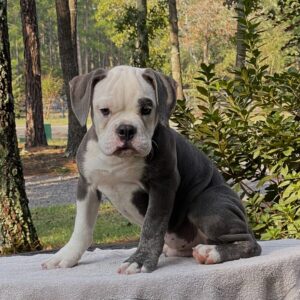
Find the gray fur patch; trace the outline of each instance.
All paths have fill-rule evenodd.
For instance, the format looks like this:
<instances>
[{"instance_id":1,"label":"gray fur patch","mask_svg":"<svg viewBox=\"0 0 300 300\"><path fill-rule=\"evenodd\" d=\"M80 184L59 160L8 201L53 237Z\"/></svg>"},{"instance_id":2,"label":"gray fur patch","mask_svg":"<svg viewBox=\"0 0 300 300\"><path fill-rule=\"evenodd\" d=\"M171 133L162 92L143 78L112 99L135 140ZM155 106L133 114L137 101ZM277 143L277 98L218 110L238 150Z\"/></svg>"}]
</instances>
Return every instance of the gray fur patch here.
<instances>
[{"instance_id":1,"label":"gray fur patch","mask_svg":"<svg viewBox=\"0 0 300 300\"><path fill-rule=\"evenodd\" d=\"M168 122L176 103L176 83L173 79L151 69L146 69L143 75L144 79L150 83L153 87L156 93L156 98L158 106L158 110L159 120L163 125L168 126Z\"/></svg>"},{"instance_id":2,"label":"gray fur patch","mask_svg":"<svg viewBox=\"0 0 300 300\"><path fill-rule=\"evenodd\" d=\"M85 178L81 175L80 176L78 180L77 191L77 200L84 200L86 197L88 193L88 184Z\"/></svg>"},{"instance_id":3,"label":"gray fur patch","mask_svg":"<svg viewBox=\"0 0 300 300\"><path fill-rule=\"evenodd\" d=\"M103 69L96 69L96 70L87 74L74 77L69 83L70 87L70 93L72 108L78 120L83 127L86 123L86 122L91 105L92 98L93 94L93 90L96 83L105 78L107 72Z\"/></svg>"}]
</instances>

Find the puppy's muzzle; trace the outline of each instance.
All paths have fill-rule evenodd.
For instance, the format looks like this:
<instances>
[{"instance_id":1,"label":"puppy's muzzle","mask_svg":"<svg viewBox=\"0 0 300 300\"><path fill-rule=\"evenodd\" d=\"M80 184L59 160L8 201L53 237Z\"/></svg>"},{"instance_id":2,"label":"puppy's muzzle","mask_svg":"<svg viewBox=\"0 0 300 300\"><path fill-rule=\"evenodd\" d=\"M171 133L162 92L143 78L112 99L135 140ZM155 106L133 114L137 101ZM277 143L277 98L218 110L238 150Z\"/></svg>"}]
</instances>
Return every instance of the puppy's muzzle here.
<instances>
[{"instance_id":1,"label":"puppy's muzzle","mask_svg":"<svg viewBox=\"0 0 300 300\"><path fill-rule=\"evenodd\" d=\"M136 127L129 125L121 124L116 130L116 132L118 136L122 142L126 143L132 140L134 137L137 131Z\"/></svg>"}]
</instances>

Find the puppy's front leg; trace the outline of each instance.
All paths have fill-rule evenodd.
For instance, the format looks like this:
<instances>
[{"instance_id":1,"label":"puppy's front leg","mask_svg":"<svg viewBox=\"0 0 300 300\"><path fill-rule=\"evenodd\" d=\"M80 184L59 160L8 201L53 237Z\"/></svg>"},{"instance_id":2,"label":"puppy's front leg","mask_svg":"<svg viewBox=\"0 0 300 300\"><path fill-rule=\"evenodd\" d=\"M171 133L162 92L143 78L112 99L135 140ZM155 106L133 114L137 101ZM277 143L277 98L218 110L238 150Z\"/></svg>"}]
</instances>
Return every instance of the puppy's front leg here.
<instances>
[{"instance_id":1,"label":"puppy's front leg","mask_svg":"<svg viewBox=\"0 0 300 300\"><path fill-rule=\"evenodd\" d=\"M99 195L95 189L91 187L86 187L86 192L84 197L76 202L77 206L77 210L74 229L73 233L68 243L59 251L55 255L41 265L45 269L62 268L66 268L75 266L78 262L82 255L87 249L90 245L92 241L93 233L94 226L97 218L98 210L100 202L98 198Z\"/></svg>"},{"instance_id":2,"label":"puppy's front leg","mask_svg":"<svg viewBox=\"0 0 300 300\"><path fill-rule=\"evenodd\" d=\"M142 229L139 245L136 252L119 267L118 273L123 274L132 274L142 272L151 272L156 268L160 254L162 253L164 242L164 237L166 233L170 216L172 211L173 204L175 197L175 190L170 188L172 180L168 179L166 183L161 181L151 185L149 196L149 203Z\"/></svg>"}]
</instances>

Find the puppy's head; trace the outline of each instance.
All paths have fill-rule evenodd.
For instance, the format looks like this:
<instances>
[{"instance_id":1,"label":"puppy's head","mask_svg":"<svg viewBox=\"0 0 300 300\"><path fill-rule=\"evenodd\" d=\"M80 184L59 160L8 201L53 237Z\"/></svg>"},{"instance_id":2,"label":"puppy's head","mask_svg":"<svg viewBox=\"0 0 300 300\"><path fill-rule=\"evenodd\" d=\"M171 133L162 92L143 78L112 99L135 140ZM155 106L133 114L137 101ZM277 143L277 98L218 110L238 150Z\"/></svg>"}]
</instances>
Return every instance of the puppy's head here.
<instances>
[{"instance_id":1,"label":"puppy's head","mask_svg":"<svg viewBox=\"0 0 300 300\"><path fill-rule=\"evenodd\" d=\"M150 69L142 69L125 66L120 66L107 71L103 69L98 69L88 74L75 77L70 81L70 90L72 106L74 112L82 126L86 123L87 117L91 106L91 112L93 124L97 133L99 146L102 152L106 155L131 156L140 156L145 157L150 153L152 146L152 138L156 125L160 123L165 126L168 126L168 121L176 102L176 84L174 80L157 72Z\"/></svg>"}]
</instances>

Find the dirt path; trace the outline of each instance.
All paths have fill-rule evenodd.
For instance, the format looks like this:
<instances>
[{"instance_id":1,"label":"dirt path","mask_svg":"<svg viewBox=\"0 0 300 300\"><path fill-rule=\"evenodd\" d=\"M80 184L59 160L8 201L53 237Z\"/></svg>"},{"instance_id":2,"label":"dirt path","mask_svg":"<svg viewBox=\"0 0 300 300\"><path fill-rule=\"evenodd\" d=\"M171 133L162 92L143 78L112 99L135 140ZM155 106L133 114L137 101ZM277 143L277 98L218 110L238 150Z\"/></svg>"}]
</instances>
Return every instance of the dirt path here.
<instances>
[{"instance_id":1,"label":"dirt path","mask_svg":"<svg viewBox=\"0 0 300 300\"><path fill-rule=\"evenodd\" d=\"M57 176L41 175L39 176L31 176L25 177L27 195L29 200L29 204L30 208L40 206L38 207L42 207L54 205L61 204L75 203L76 199L77 179L77 175L61 176Z\"/></svg>"}]
</instances>

